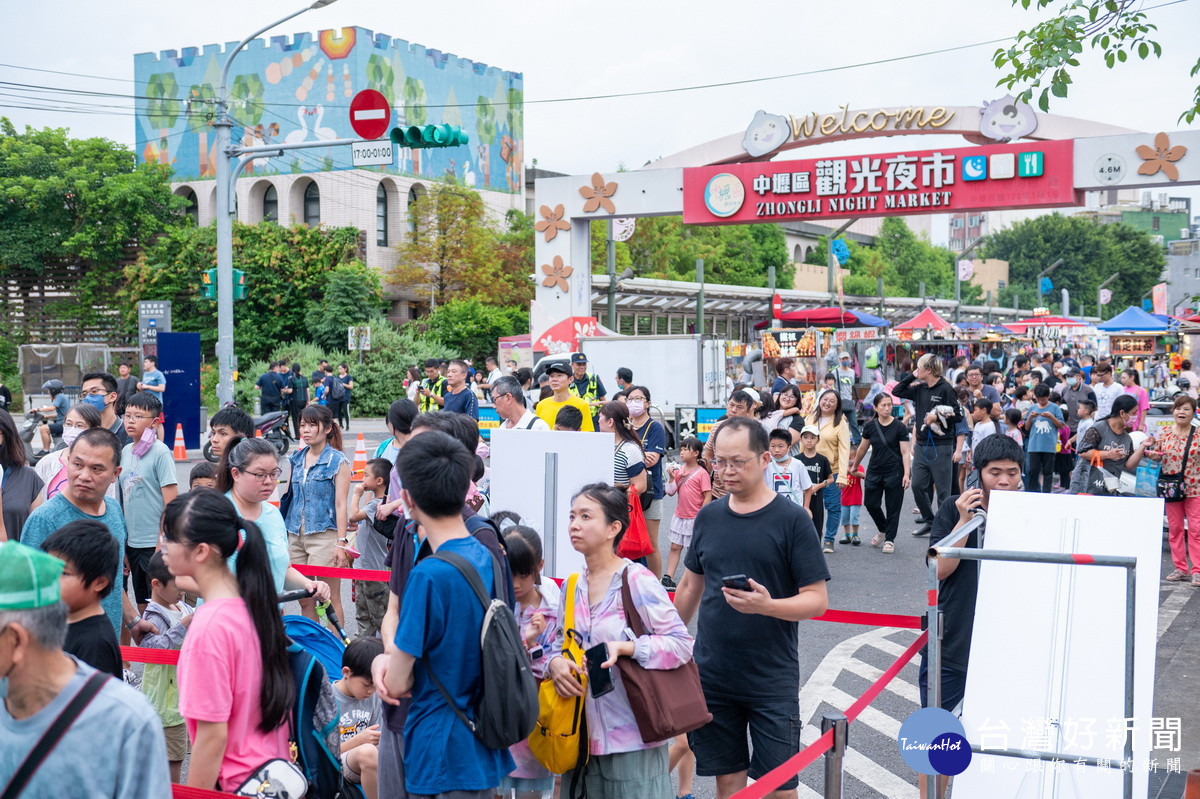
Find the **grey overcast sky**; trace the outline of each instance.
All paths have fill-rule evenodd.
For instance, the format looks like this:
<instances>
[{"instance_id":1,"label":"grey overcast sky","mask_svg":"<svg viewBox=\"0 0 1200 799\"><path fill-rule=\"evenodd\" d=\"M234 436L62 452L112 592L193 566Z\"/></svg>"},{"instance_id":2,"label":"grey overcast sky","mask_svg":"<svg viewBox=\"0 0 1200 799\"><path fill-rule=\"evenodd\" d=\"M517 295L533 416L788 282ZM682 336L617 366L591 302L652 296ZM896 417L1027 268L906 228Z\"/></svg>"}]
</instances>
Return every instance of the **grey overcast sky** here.
<instances>
[{"instance_id":1,"label":"grey overcast sky","mask_svg":"<svg viewBox=\"0 0 1200 799\"><path fill-rule=\"evenodd\" d=\"M523 74L526 101L653 90L759 78L909 55L1007 37L1035 23L1039 16L1002 0L861 0L736 3L696 0L590 3L483 2L394 3L341 0L329 7L311 11L268 33L276 35L355 25ZM744 129L758 108L781 114L833 111L846 101L854 108L906 105L975 105L1004 95L990 57L997 45L987 44L947 53L808 76L658 95L526 105L525 158L544 168L577 174L637 167L653 159ZM184 2L139 0L7 2L0 28L0 64L87 74L87 78L0 67L0 82L133 93L133 54L234 41L300 6L286 0ZM1200 0L1145 0L1164 50L1162 58L1108 69L1089 51L1068 100L1057 100L1051 112L1151 131L1182 129L1178 114L1190 104L1194 82L1187 74L1199 54ZM0 85L0 112L19 126L68 126L75 136L104 136L133 147L134 131L130 100L79 98L119 107L96 114L36 111L10 107L28 102L17 88ZM915 145L901 138L854 142L848 152L882 152ZM33 97L52 106L61 96L37 89ZM960 138L945 143L924 136L921 147L966 144ZM812 157L812 149L789 157Z\"/></svg>"}]
</instances>

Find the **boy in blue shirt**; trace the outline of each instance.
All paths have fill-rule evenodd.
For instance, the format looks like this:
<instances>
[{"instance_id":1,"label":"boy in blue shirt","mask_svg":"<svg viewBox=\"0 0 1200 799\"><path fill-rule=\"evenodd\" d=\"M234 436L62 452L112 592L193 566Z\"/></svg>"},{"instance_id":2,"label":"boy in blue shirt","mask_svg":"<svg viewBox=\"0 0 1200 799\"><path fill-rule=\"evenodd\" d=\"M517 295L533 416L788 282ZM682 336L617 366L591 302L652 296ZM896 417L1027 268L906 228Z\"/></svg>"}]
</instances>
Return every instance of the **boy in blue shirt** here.
<instances>
[{"instance_id":1,"label":"boy in blue shirt","mask_svg":"<svg viewBox=\"0 0 1200 799\"><path fill-rule=\"evenodd\" d=\"M1022 425L1027 437L1028 479L1026 485L1029 492L1051 493L1054 480L1055 457L1058 445L1058 429L1066 426L1061 409L1049 401L1051 390L1045 383L1038 383L1034 388L1035 404L1027 411ZM1039 489L1039 476L1042 481Z\"/></svg>"},{"instance_id":2,"label":"boy in blue shirt","mask_svg":"<svg viewBox=\"0 0 1200 799\"><path fill-rule=\"evenodd\" d=\"M411 690L412 700L404 732L405 783L409 795L434 797L453 792L457 798L490 799L501 779L516 767L507 750L487 749L457 717L430 677L431 670L460 707L473 714L473 701L481 689L482 672L480 642L484 609L454 565L432 558L419 561L409 575L400 608L399 622L383 674L376 674L383 701L396 704L397 698ZM474 455L451 436L435 430L410 438L397 459L402 496L409 517L419 524L434 551L452 552L466 559L478 572L485 587L495 596L503 587L493 585L492 553L469 533L460 513L475 465Z\"/></svg>"}]
</instances>

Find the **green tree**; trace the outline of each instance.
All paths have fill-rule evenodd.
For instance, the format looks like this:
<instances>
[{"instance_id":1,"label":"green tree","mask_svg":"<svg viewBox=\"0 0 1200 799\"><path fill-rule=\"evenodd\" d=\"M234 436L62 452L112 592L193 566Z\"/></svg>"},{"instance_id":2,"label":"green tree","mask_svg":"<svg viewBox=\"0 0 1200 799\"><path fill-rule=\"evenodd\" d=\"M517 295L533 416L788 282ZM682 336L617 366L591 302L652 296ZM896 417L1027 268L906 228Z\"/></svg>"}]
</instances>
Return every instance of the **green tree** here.
<instances>
[{"instance_id":1,"label":"green tree","mask_svg":"<svg viewBox=\"0 0 1200 799\"><path fill-rule=\"evenodd\" d=\"M593 220L590 224L590 236L589 240L591 263L591 270L593 274L605 274L607 270L607 243L608 229L606 220ZM633 262L628 242L617 241L615 245L614 257L616 274L620 276L626 268L632 268ZM636 224L641 224L646 219L638 219Z\"/></svg>"},{"instance_id":2,"label":"green tree","mask_svg":"<svg viewBox=\"0 0 1200 799\"><path fill-rule=\"evenodd\" d=\"M705 262L705 282L765 287L769 265L777 268L777 286L790 286L794 280L794 272L782 230L778 225L766 224L719 226L685 226L680 216L639 218L634 233L626 243L635 274L650 278L695 281L695 260L702 257ZM604 271L603 232L593 236L593 271ZM618 274L623 270L619 246L618 251ZM595 243L597 238L601 239L599 249Z\"/></svg>"},{"instance_id":3,"label":"green tree","mask_svg":"<svg viewBox=\"0 0 1200 799\"><path fill-rule=\"evenodd\" d=\"M475 298L495 306L530 297L527 277L531 263L532 226L523 216L510 218L502 251L480 195L472 189L453 183L437 183L409 208L416 227L398 247L399 263L391 272L392 282L424 291L438 304L457 298Z\"/></svg>"},{"instance_id":4,"label":"green tree","mask_svg":"<svg viewBox=\"0 0 1200 799\"><path fill-rule=\"evenodd\" d=\"M1080 66L1086 44L1090 52L1102 51L1105 65L1110 69L1134 56L1142 60L1161 57L1162 47L1150 37L1157 29L1142 6L1125 0L1069 0L1056 14L1019 33L1013 46L995 50L993 60L996 67L1008 71L996 84L1011 89L1019 85L1025 86L1018 98L1027 102L1038 92L1038 104L1043 111L1049 111L1050 97L1067 98L1072 81L1070 71ZM1180 113L1180 119L1192 123L1200 114L1200 84L1194 90L1191 107ZM1012 4L1039 11L1052 4L1053 0L1012 0ZM1200 59L1189 72L1193 78L1200 74Z\"/></svg>"},{"instance_id":5,"label":"green tree","mask_svg":"<svg viewBox=\"0 0 1200 799\"><path fill-rule=\"evenodd\" d=\"M69 294L50 311L88 326L96 324L111 304L123 277L120 262L128 256L133 243L151 241L157 233L187 223L180 213L187 201L171 193L168 167L156 164L137 164L132 150L103 138L71 139L65 129L27 129L19 134L7 118L0 118L0 278L42 277L51 264L78 264L76 283L60 288Z\"/></svg>"},{"instance_id":6,"label":"green tree","mask_svg":"<svg viewBox=\"0 0 1200 799\"><path fill-rule=\"evenodd\" d=\"M233 224L233 263L247 274L247 299L235 303L235 351L242 361L263 357L279 344L299 337L309 338L315 310L321 306L332 270L360 259L358 228L284 227L272 224ZM216 302L199 297L200 273L216 264L215 226L173 228L146 246L140 258L125 270L125 286L117 293L125 315L126 330L132 335L136 328L136 305L139 300L172 300L174 330L184 332L200 332L203 350L211 352L216 340Z\"/></svg>"},{"instance_id":7,"label":"green tree","mask_svg":"<svg viewBox=\"0 0 1200 799\"><path fill-rule=\"evenodd\" d=\"M1060 309L1060 290L1066 288L1074 302L1081 301L1090 306L1094 303L1098 285L1116 271L1122 276L1108 287L1114 292L1110 310L1138 303L1143 295L1159 280L1165 261L1162 248L1150 240L1148 234L1123 224L1102 224L1084 217L1054 214L1020 222L1010 228L988 235L981 249L989 257L1008 261L1010 266L1009 285L1021 295L1022 304L1029 305L1035 297L1037 275L1057 260L1063 261L1050 276L1054 289L1043 297L1043 304L1052 309Z\"/></svg>"},{"instance_id":8,"label":"green tree","mask_svg":"<svg viewBox=\"0 0 1200 799\"><path fill-rule=\"evenodd\" d=\"M528 308L487 306L475 299L454 300L442 305L422 319L420 323L428 336L440 342L462 357L469 357L480 364L487 355L495 355L497 351L497 342L500 337L528 332L529 320Z\"/></svg>"},{"instance_id":9,"label":"green tree","mask_svg":"<svg viewBox=\"0 0 1200 799\"><path fill-rule=\"evenodd\" d=\"M330 349L341 347L347 343L347 327L370 324L377 326L382 320L382 286L377 272L360 261L352 261L335 267L329 272L323 291L324 297L309 326L309 335L315 344Z\"/></svg>"}]
</instances>

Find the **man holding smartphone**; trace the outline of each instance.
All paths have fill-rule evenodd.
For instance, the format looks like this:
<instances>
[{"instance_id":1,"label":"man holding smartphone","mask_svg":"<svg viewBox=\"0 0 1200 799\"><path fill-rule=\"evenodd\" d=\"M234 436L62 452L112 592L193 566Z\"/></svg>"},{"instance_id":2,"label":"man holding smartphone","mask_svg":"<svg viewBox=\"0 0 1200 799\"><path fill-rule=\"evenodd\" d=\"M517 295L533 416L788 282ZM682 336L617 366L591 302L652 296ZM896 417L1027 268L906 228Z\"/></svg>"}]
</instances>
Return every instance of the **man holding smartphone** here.
<instances>
[{"instance_id":1,"label":"man holding smartphone","mask_svg":"<svg viewBox=\"0 0 1200 799\"><path fill-rule=\"evenodd\" d=\"M726 799L747 785L748 777L759 778L799 752L800 725L793 723L799 712L798 622L825 613L828 603L825 581L830 577L811 518L801 507L772 491L761 477L770 461L767 433L756 419L731 415L714 434L712 468L723 477L728 494L701 509L695 520L692 543L685 559L685 572L674 597L677 610L686 623L700 611L694 653L712 722L689 735L699 775L716 777L718 799ZM798 780L794 777L770 797L795 797ZM747 728L754 752L747 745Z\"/></svg>"}]
</instances>

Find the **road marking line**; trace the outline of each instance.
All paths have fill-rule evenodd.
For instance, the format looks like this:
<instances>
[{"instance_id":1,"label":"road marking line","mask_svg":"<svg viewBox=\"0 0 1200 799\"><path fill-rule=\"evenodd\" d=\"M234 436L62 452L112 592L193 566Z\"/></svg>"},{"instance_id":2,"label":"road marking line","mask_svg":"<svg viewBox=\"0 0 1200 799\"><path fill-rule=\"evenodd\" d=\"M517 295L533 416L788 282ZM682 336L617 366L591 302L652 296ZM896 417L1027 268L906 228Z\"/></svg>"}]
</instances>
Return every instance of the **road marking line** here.
<instances>
[{"instance_id":1,"label":"road marking line","mask_svg":"<svg viewBox=\"0 0 1200 799\"><path fill-rule=\"evenodd\" d=\"M1170 626L1194 593L1196 589L1187 584L1181 584L1173 589L1169 596L1161 603L1158 618L1158 628L1157 639L1161 638Z\"/></svg>"},{"instance_id":2,"label":"road marking line","mask_svg":"<svg viewBox=\"0 0 1200 799\"><path fill-rule=\"evenodd\" d=\"M920 705L919 690L917 686L904 680L898 676L886 685L885 689L919 706ZM844 670L855 674L873 683L882 677L883 671L869 664L852 657L844 666Z\"/></svg>"},{"instance_id":3,"label":"road marking line","mask_svg":"<svg viewBox=\"0 0 1200 799\"><path fill-rule=\"evenodd\" d=\"M860 713L854 723L863 723L890 738L898 740L901 724L900 720L895 719L883 712L867 705ZM855 698L836 688L832 687L825 692L824 700L835 707L843 710L854 703Z\"/></svg>"},{"instance_id":4,"label":"road marking line","mask_svg":"<svg viewBox=\"0 0 1200 799\"><path fill-rule=\"evenodd\" d=\"M906 645L901 645L894 642L887 638L880 638L866 642L871 646L895 657L903 655L907 647Z\"/></svg>"}]
</instances>

